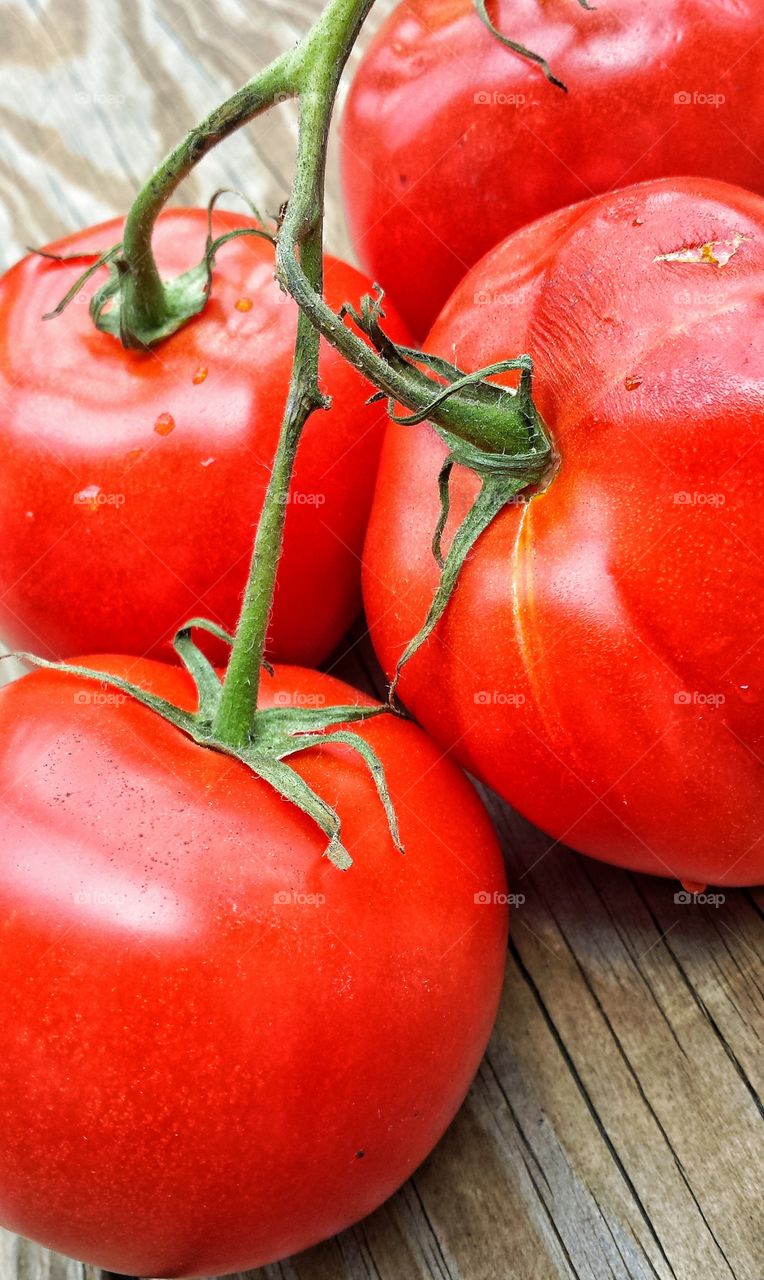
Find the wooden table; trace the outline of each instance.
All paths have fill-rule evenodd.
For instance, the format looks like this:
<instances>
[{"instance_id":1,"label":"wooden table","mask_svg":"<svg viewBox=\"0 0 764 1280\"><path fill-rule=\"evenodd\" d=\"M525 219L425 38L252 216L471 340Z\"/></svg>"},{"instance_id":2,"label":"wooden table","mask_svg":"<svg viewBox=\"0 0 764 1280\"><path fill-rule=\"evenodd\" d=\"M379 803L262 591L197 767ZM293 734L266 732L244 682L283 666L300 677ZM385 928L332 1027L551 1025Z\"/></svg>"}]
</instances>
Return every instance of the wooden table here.
<instances>
[{"instance_id":1,"label":"wooden table","mask_svg":"<svg viewBox=\"0 0 764 1280\"><path fill-rule=\"evenodd\" d=\"M364 1222L316 1249L257 1274L274 1280L548 1280L760 1280L764 1277L763 1150L760 1101L764 978L761 892L732 892L721 907L675 905L673 884L622 873L569 854L489 798L503 841L513 888L527 899L515 912L505 994L493 1040L467 1101L439 1148L396 1196ZM7 265L28 245L126 209L141 179L188 126L308 25L316 0L7 0L2 6L0 249ZM287 106L223 146L181 192L187 202L202 201L217 185L244 187L262 207L278 209L294 139L294 117ZM0 1236L0 1280L101 1280L101 1274L7 1235ZM336 191L336 155L330 168L329 248L348 253ZM363 645L342 663L343 675L367 683L374 678Z\"/></svg>"}]
</instances>

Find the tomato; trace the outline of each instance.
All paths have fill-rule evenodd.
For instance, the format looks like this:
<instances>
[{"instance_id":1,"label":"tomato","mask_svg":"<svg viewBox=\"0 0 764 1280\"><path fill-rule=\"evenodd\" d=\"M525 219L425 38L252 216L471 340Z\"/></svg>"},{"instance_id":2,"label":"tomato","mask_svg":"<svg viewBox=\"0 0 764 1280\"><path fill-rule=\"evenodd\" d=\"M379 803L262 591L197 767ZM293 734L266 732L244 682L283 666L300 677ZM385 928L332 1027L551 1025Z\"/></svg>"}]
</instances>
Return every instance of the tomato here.
<instances>
[{"instance_id":1,"label":"tomato","mask_svg":"<svg viewBox=\"0 0 764 1280\"><path fill-rule=\"evenodd\" d=\"M761 0L719 4L714 0L614 0L587 12L574 0L497 0L488 6L497 29L545 57L570 91L566 95L547 81L539 68L509 51L483 26L471 0L408 0L397 6L366 52L351 88L343 124L343 188L353 243L364 267L387 288L416 333L425 334L446 299L470 266L512 231L550 211L633 182L670 175L700 174L764 191L760 122L764 105L764 51Z\"/></svg>"},{"instance_id":2,"label":"tomato","mask_svg":"<svg viewBox=\"0 0 764 1280\"><path fill-rule=\"evenodd\" d=\"M395 850L371 777L361 759L347 747L321 747L295 756L295 769L338 809L354 866L341 873L322 854L327 840L314 824L236 760L201 747L136 702L79 678L39 671L0 692L0 768L5 810L0 830L3 1026L0 1060L0 1222L15 1231L119 1273L162 1276L216 1275L263 1264L340 1230L384 1200L430 1151L460 1105L486 1044L497 1008L506 948L506 899L502 862L488 817L470 785L413 724L388 715L355 727L376 749L384 765L407 853ZM285 666L264 683L262 705L316 705L368 701L331 677ZM174 666L119 657L94 662L190 709L195 701L187 674Z\"/></svg>"},{"instance_id":3,"label":"tomato","mask_svg":"<svg viewBox=\"0 0 764 1280\"><path fill-rule=\"evenodd\" d=\"M559 468L543 493L505 507L474 548L436 633L403 670L400 696L437 741L557 840L606 861L695 883L752 884L764 879L764 645L761 638L764 577L764 351L757 337L764 317L764 200L712 180L661 180L561 211L516 234L488 255L454 293L428 339L427 348L473 370L524 350L535 358L535 400L561 454ZM437 477L446 449L433 431L390 425L366 546L365 595L374 644L388 673L424 618L439 577L429 546L438 513ZM474 474L455 468L447 543L478 490Z\"/></svg>"},{"instance_id":4,"label":"tomato","mask_svg":"<svg viewBox=\"0 0 764 1280\"><path fill-rule=\"evenodd\" d=\"M168 641L178 626L199 612L233 630L286 397L296 324L296 308L273 280L273 248L261 238L243 237L219 249L211 299L203 313L150 353L123 350L114 338L94 331L85 303L105 277L99 273L59 319L41 322L86 267L87 258L59 265L37 256L26 257L0 281L0 441L3 463L0 479L0 633L10 645L50 655L111 651L170 656ZM366 404L370 387L332 348L322 348L321 381L336 405L308 423L301 446L288 513L269 645L270 653L291 661L318 663L338 643L360 606L360 554L380 448L384 406ZM181 273L203 256L207 222L206 210L174 210L161 216L154 239L159 266L166 277ZM326 295L334 307L363 293L369 285L355 269L329 257L326 266ZM121 224L115 220L52 245L61 254L89 254L107 248L121 237ZM214 233L250 224L243 217L216 212Z\"/></svg>"}]
</instances>

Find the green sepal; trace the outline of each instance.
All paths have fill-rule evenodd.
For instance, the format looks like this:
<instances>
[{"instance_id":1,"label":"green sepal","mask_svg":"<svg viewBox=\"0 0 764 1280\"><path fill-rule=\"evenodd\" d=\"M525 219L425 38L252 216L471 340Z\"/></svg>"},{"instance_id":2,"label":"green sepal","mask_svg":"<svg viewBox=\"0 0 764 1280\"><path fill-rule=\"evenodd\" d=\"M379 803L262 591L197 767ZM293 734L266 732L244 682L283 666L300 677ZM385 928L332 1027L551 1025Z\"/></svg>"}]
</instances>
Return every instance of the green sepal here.
<instances>
[{"instance_id":1,"label":"green sepal","mask_svg":"<svg viewBox=\"0 0 764 1280\"><path fill-rule=\"evenodd\" d=\"M111 264L120 254L122 247L121 242L99 255L59 255L40 250L33 250L37 255L59 263L80 259L84 256L92 256L96 259L78 278L54 309L42 316L43 320L53 319L61 314L80 291L83 286L101 267Z\"/></svg>"},{"instance_id":2,"label":"green sepal","mask_svg":"<svg viewBox=\"0 0 764 1280\"><path fill-rule=\"evenodd\" d=\"M54 309L42 318L49 319L61 314L91 276L102 267L108 266L108 278L91 299L89 310L92 321L98 330L119 338L125 349L149 348L177 331L195 315L201 313L209 299L216 256L221 247L230 241L243 236L257 236L275 244L275 234L266 228L265 222L255 205L242 195L255 217L263 226L236 228L215 238L212 234L212 215L218 199L224 194L242 194L222 187L213 194L207 206L208 226L204 255L200 262L182 274L162 283L162 315L150 322L138 321L135 305L124 303L130 270L120 242L101 254L76 281ZM44 257L63 262L90 255L73 255L69 257L38 251Z\"/></svg>"},{"instance_id":3,"label":"green sepal","mask_svg":"<svg viewBox=\"0 0 764 1280\"><path fill-rule=\"evenodd\" d=\"M126 349L149 348L178 330L191 318L202 311L208 301L211 269L205 257L200 263L173 279L163 282L163 314L161 320L153 324L140 327L127 316L122 294L125 279L129 272L126 261L119 257L109 262L109 278L94 295L90 304L91 319L98 330L118 338Z\"/></svg>"},{"instance_id":4,"label":"green sepal","mask_svg":"<svg viewBox=\"0 0 764 1280\"><path fill-rule=\"evenodd\" d=\"M441 572L437 589L421 628L408 644L396 665L388 696L391 705L403 668L429 638L443 615L456 587L464 563L480 537L503 508L509 504L530 485L539 485L550 474L554 460L551 452L530 450L525 454L512 456L486 454L474 447L452 438L449 442L451 449L439 472L440 513L433 536L432 551ZM442 555L441 542L450 510L450 478L455 463L465 466L481 478L481 487L473 504L455 533L445 561Z\"/></svg>"},{"instance_id":5,"label":"green sepal","mask_svg":"<svg viewBox=\"0 0 764 1280\"><path fill-rule=\"evenodd\" d=\"M483 476L480 490L469 512L457 529L442 567L439 583L422 627L406 647L396 665L395 672L389 688L389 698L392 703L403 668L429 638L443 615L456 587L465 560L482 534L513 496L525 487L525 480L513 479L498 473ZM445 524L442 508L439 524L440 533ZM439 534L436 530L436 534L439 549Z\"/></svg>"},{"instance_id":6,"label":"green sepal","mask_svg":"<svg viewBox=\"0 0 764 1280\"><path fill-rule=\"evenodd\" d=\"M174 638L174 647L196 687L198 703L196 712L187 711L120 676L75 664L51 661L26 652L8 655L42 668L77 676L123 692L168 722L200 745L237 759L315 822L329 839L324 854L338 869L347 870L353 862L341 840L341 821L335 809L321 798L287 762L291 755L328 745L343 745L356 750L368 768L384 811L394 846L403 853L397 818L387 785L383 766L372 746L357 733L333 726L361 722L391 711L386 706L272 707L257 712L249 743L237 748L215 736L211 727L223 688L215 669L191 638L193 629L203 629L229 644L232 638L221 628L207 620L196 618L183 625Z\"/></svg>"}]
</instances>

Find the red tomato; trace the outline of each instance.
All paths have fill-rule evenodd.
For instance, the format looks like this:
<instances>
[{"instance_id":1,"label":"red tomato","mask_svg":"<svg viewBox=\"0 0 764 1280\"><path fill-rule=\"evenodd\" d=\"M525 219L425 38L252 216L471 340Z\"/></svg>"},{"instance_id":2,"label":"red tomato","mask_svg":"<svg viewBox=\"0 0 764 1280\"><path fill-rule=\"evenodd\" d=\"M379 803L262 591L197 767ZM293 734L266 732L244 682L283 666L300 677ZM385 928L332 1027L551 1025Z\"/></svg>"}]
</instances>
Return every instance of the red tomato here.
<instances>
[{"instance_id":1,"label":"red tomato","mask_svg":"<svg viewBox=\"0 0 764 1280\"><path fill-rule=\"evenodd\" d=\"M55 264L36 255L25 258L0 281L0 442L3 462L0 480L0 634L7 643L49 656L96 650L171 654L167 642L180 624L200 612L233 630L285 402L296 326L296 306L281 293L273 278L273 248L262 239L246 237L230 242L219 250L211 300L202 314L151 353L125 352L113 337L95 332L85 304L103 278L91 282L61 318L42 322L88 263ZM336 407L309 422L301 445L288 514L269 647L271 653L288 660L317 664L338 643L360 606L359 559L380 448L384 405L366 405L370 387L332 348L322 348L322 381ZM161 217L154 241L160 268L165 276L177 275L203 257L207 211L174 209ZM325 277L328 300L336 307L368 290L368 282L351 267L328 258ZM114 220L53 245L61 253L93 253L119 240L122 224ZM251 222L222 211L215 216L215 234Z\"/></svg>"},{"instance_id":2,"label":"red tomato","mask_svg":"<svg viewBox=\"0 0 764 1280\"><path fill-rule=\"evenodd\" d=\"M158 1276L216 1275L267 1263L338 1231L382 1202L431 1150L460 1105L486 1044L497 1008L506 949L506 898L502 863L490 822L471 786L414 725L388 715L358 728L382 758L407 853L396 852L368 769L349 748L323 747L294 758L295 768L338 809L354 866L343 874L321 856L326 840L314 825L239 762L200 747L137 703L78 678L37 672L0 692L0 769L5 809L0 831L0 967L4 1026L0 1056L0 1219L6 1227L119 1273ZM264 684L264 704L368 701L335 679L286 666ZM100 658L98 668L119 673L190 709L194 699L184 671L145 660Z\"/></svg>"},{"instance_id":3,"label":"red tomato","mask_svg":"<svg viewBox=\"0 0 764 1280\"><path fill-rule=\"evenodd\" d=\"M403 672L400 696L435 739L557 840L609 862L698 883L752 884L764 878L764 645L761 640L764 581L764 349L758 337L764 317L764 200L708 179L649 183L554 214L508 239L481 262L453 295L428 340L428 348L472 370L524 350L536 359L535 399L561 454L560 468L543 494L504 509L476 546L434 637ZM366 547L365 593L373 640L388 672L422 621L439 577L429 546L438 511L437 476L446 449L434 432L390 425ZM476 477L457 467L452 478L452 531L476 494Z\"/></svg>"},{"instance_id":4,"label":"red tomato","mask_svg":"<svg viewBox=\"0 0 764 1280\"><path fill-rule=\"evenodd\" d=\"M613 0L587 12L574 0L496 0L488 8L499 30L548 58L553 71L569 86L567 95L547 81L539 68L510 52L483 26L471 0L405 0L394 11L369 48L352 85L343 125L343 185L353 243L365 268L386 287L417 334L424 334L460 278L486 251L521 225L563 206L638 180L691 173L724 179L760 191L764 189L761 136L764 90L763 4L758 0L721 4L714 0Z\"/></svg>"}]
</instances>

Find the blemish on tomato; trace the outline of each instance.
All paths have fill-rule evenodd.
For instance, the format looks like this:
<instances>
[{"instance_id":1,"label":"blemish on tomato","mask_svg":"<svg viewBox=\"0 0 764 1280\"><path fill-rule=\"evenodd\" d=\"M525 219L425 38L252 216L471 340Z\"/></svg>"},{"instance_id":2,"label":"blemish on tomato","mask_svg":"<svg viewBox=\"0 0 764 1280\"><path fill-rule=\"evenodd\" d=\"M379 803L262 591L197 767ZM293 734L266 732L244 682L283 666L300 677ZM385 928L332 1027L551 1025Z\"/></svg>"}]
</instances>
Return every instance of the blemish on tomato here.
<instances>
[{"instance_id":1,"label":"blemish on tomato","mask_svg":"<svg viewBox=\"0 0 764 1280\"><path fill-rule=\"evenodd\" d=\"M241 312L247 312L252 309L253 303L250 298L242 297L237 300L235 305L236 309Z\"/></svg>"},{"instance_id":2,"label":"blemish on tomato","mask_svg":"<svg viewBox=\"0 0 764 1280\"><path fill-rule=\"evenodd\" d=\"M176 424L172 415L168 412L164 412L157 417L154 426L154 430L158 435L167 436L174 430Z\"/></svg>"},{"instance_id":3,"label":"blemish on tomato","mask_svg":"<svg viewBox=\"0 0 764 1280\"><path fill-rule=\"evenodd\" d=\"M654 262L675 262L715 266L721 268L728 264L746 238L740 233L736 233L733 237L727 240L709 241L699 245L691 245L663 254L659 254L654 258Z\"/></svg>"},{"instance_id":4,"label":"blemish on tomato","mask_svg":"<svg viewBox=\"0 0 764 1280\"><path fill-rule=\"evenodd\" d=\"M136 448L127 452L126 458L131 461L135 461L142 456L144 451L140 448Z\"/></svg>"},{"instance_id":5,"label":"blemish on tomato","mask_svg":"<svg viewBox=\"0 0 764 1280\"><path fill-rule=\"evenodd\" d=\"M204 365L200 365L195 372L192 379L193 384L198 385L204 382L208 374L208 368Z\"/></svg>"},{"instance_id":6,"label":"blemish on tomato","mask_svg":"<svg viewBox=\"0 0 764 1280\"><path fill-rule=\"evenodd\" d=\"M639 388L643 384L643 379L637 375L630 375L625 378L624 382L625 388L629 391L633 391Z\"/></svg>"}]
</instances>

